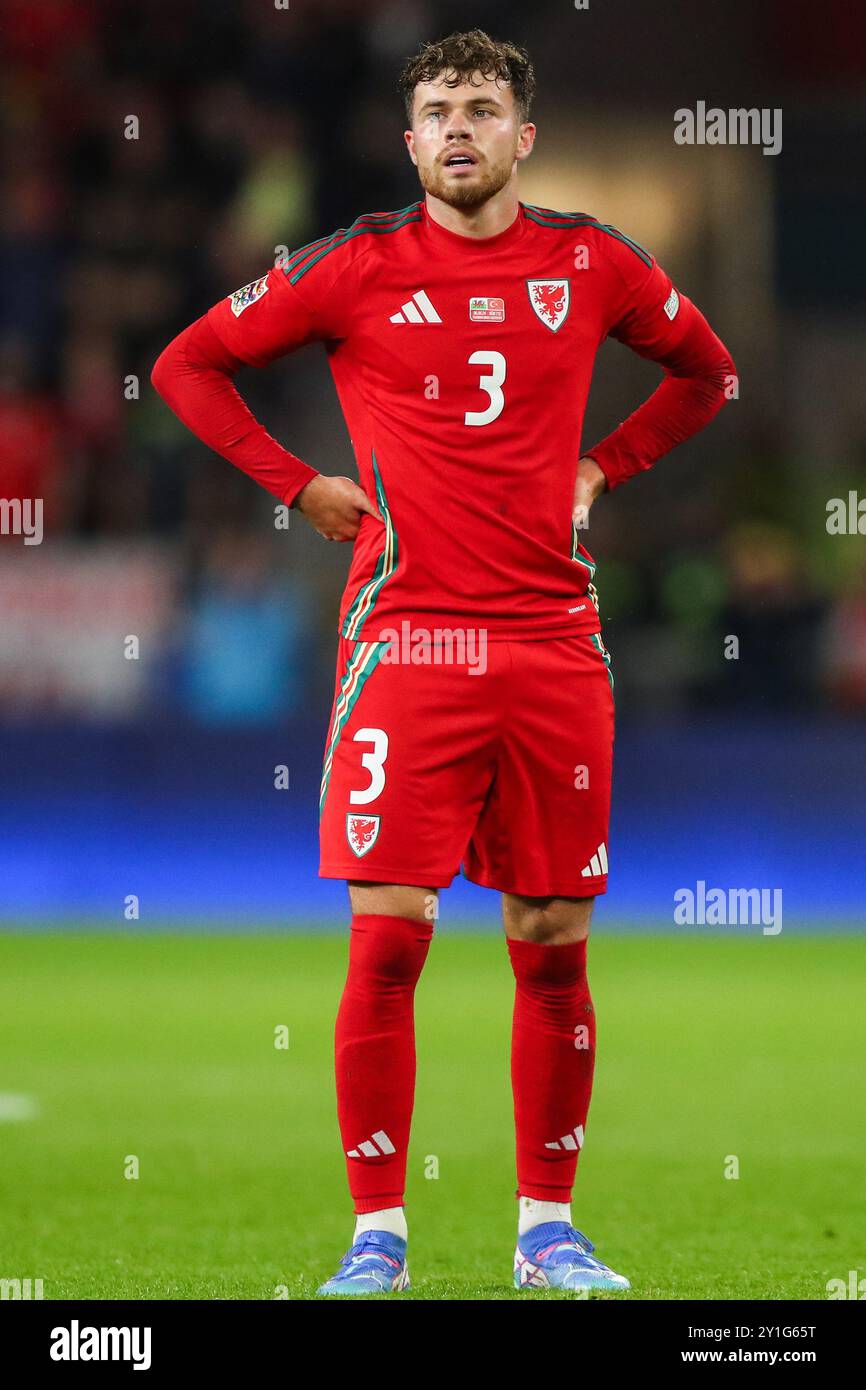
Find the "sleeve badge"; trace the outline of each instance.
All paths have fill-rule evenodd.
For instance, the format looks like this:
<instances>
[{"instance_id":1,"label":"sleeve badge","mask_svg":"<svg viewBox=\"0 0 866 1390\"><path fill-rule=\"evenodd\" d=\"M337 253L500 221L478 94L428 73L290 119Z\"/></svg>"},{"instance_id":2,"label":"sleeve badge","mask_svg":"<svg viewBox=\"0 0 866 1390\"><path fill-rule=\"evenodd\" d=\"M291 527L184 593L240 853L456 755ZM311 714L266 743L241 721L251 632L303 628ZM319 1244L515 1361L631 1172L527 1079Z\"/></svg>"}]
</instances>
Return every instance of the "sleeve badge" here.
<instances>
[{"instance_id":1,"label":"sleeve badge","mask_svg":"<svg viewBox=\"0 0 866 1390\"><path fill-rule=\"evenodd\" d=\"M248 307L262 297L268 290L267 276L264 276L237 290L229 298L232 312L236 318Z\"/></svg>"}]
</instances>

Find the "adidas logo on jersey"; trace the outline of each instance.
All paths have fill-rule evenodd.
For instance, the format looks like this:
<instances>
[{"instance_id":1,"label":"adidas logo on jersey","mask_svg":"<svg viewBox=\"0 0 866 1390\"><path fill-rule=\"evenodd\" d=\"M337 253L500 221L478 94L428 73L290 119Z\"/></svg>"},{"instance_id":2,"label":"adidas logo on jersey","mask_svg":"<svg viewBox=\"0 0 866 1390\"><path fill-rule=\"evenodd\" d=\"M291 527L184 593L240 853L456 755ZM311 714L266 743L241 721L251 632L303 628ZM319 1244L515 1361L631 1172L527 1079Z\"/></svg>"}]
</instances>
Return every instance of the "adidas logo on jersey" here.
<instances>
[{"instance_id":1,"label":"adidas logo on jersey","mask_svg":"<svg viewBox=\"0 0 866 1390\"><path fill-rule=\"evenodd\" d=\"M606 846L603 842L592 857L588 865L581 870L581 877L595 877L607 874L608 870L608 862Z\"/></svg>"},{"instance_id":2,"label":"adidas logo on jersey","mask_svg":"<svg viewBox=\"0 0 866 1390\"><path fill-rule=\"evenodd\" d=\"M395 1152L395 1147L385 1132L380 1130L374 1133L370 1140L364 1141L355 1148L347 1151L347 1156L351 1158L359 1158L363 1157L372 1158L391 1154Z\"/></svg>"},{"instance_id":3,"label":"adidas logo on jersey","mask_svg":"<svg viewBox=\"0 0 866 1390\"><path fill-rule=\"evenodd\" d=\"M584 1142L584 1129L582 1125L579 1125L571 1132L552 1142L545 1143L544 1147L549 1150L568 1150L572 1151L581 1149Z\"/></svg>"},{"instance_id":4,"label":"adidas logo on jersey","mask_svg":"<svg viewBox=\"0 0 866 1390\"><path fill-rule=\"evenodd\" d=\"M398 312L390 316L390 322L395 324L408 323L416 324L425 323L441 323L442 321L425 291L421 290L414 293L409 301L403 304Z\"/></svg>"}]
</instances>

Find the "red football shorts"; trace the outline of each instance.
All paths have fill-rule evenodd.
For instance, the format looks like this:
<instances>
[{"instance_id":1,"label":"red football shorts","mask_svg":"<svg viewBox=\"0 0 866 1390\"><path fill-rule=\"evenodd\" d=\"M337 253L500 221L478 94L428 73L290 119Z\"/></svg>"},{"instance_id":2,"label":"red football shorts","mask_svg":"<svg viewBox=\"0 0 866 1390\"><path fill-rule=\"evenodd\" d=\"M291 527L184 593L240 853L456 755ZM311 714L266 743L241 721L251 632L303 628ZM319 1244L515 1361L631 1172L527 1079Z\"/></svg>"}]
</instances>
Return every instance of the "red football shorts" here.
<instances>
[{"instance_id":1,"label":"red football shorts","mask_svg":"<svg viewBox=\"0 0 866 1390\"><path fill-rule=\"evenodd\" d=\"M594 896L606 891L614 710L608 655L598 635L524 641L498 640L484 644L481 632L450 642L447 631L425 643L404 629L402 641L389 643L340 638L335 697L326 745L321 794L320 877L446 888L460 868L472 882L523 896Z\"/></svg>"}]
</instances>

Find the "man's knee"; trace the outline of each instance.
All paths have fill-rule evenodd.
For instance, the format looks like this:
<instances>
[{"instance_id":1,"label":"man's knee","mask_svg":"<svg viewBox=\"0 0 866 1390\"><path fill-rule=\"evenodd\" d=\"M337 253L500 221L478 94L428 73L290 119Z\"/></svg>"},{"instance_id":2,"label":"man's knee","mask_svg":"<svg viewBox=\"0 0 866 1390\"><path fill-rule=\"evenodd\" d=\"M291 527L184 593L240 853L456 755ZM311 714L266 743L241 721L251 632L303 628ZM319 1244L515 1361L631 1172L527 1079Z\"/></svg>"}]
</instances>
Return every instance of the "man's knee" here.
<instances>
[{"instance_id":1,"label":"man's knee","mask_svg":"<svg viewBox=\"0 0 866 1390\"><path fill-rule=\"evenodd\" d=\"M353 912L349 937L349 969L346 991L381 997L393 995L395 999L414 989L424 964L433 933L433 921L420 912L414 915L409 910L412 902L384 894L362 893L365 906L357 909L353 896ZM387 910L402 903L407 910ZM372 885L359 885L366 889Z\"/></svg>"},{"instance_id":2,"label":"man's knee","mask_svg":"<svg viewBox=\"0 0 866 1390\"><path fill-rule=\"evenodd\" d=\"M348 886L352 913L357 914L398 917L422 923L433 923L437 917L438 894L436 889L412 885L400 885L349 881Z\"/></svg>"},{"instance_id":3,"label":"man's knee","mask_svg":"<svg viewBox=\"0 0 866 1390\"><path fill-rule=\"evenodd\" d=\"M503 893L503 919L506 936L513 939L533 941L541 944L556 945L585 940L589 934L594 898L533 898Z\"/></svg>"}]
</instances>

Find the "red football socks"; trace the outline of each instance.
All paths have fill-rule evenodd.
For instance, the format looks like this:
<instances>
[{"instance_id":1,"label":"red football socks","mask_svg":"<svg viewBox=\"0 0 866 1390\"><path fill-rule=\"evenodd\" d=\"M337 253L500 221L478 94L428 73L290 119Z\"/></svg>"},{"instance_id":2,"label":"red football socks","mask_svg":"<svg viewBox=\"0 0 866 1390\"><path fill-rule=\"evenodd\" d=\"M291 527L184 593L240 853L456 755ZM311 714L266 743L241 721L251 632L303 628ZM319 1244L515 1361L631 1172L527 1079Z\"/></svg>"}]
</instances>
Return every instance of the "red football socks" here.
<instances>
[{"instance_id":1,"label":"red football socks","mask_svg":"<svg viewBox=\"0 0 866 1390\"><path fill-rule=\"evenodd\" d=\"M519 940L507 940L516 986L512 1039L512 1082L515 1112L518 1194L547 1202L569 1203L591 1095L596 1045L595 1017L586 974L586 941L554 946Z\"/></svg>"},{"instance_id":2,"label":"red football socks","mask_svg":"<svg viewBox=\"0 0 866 1390\"><path fill-rule=\"evenodd\" d=\"M414 991L426 959L434 925L387 915L355 914L351 924L348 973L336 1022L335 1044L338 1115L355 1213L361 1214L403 1204L407 1155L415 1086Z\"/></svg>"}]
</instances>

